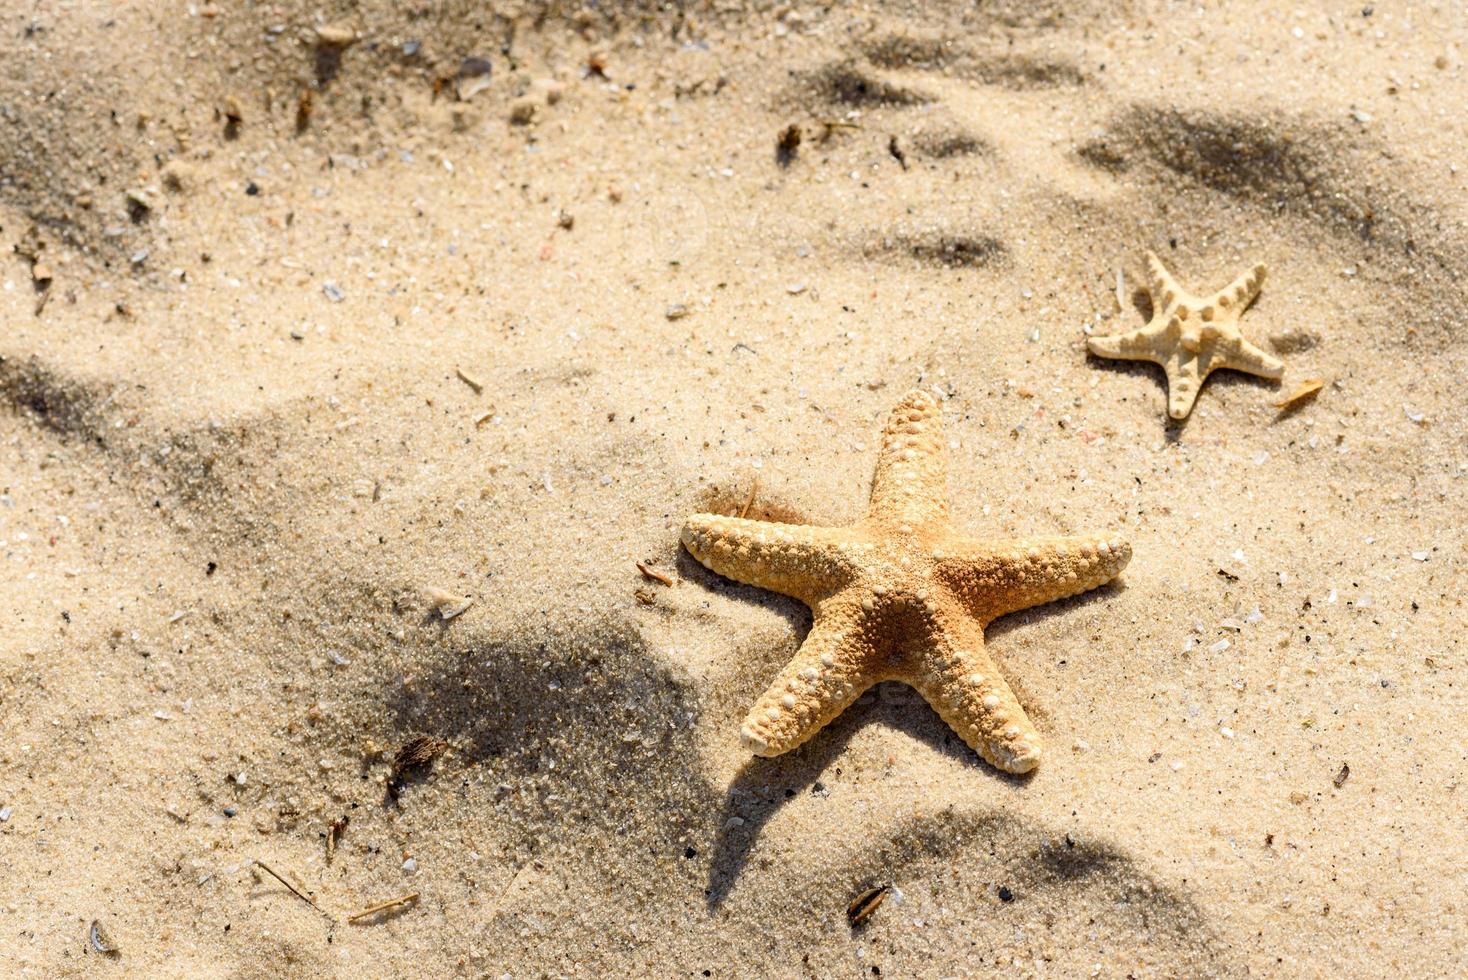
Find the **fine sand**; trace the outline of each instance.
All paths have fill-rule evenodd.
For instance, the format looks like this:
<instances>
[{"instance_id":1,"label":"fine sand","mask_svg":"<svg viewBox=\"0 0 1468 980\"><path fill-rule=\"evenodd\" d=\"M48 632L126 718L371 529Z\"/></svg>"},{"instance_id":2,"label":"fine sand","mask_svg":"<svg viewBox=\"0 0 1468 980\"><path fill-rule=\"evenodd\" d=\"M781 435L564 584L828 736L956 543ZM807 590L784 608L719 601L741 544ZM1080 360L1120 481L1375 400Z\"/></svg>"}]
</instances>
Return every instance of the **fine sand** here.
<instances>
[{"instance_id":1,"label":"fine sand","mask_svg":"<svg viewBox=\"0 0 1468 980\"><path fill-rule=\"evenodd\" d=\"M1468 524L1468 141L1462 4L1047 2L638 6L369 2L7 4L0 21L0 974L25 977L538 976L1452 976L1468 970L1465 528ZM861 516L886 411L913 386L943 398L954 522L974 535L1120 532L1135 555L1117 584L995 622L987 646L1046 741L1041 768L1019 779L987 766L907 687L882 684L801 749L769 761L740 750L739 721L804 638L812 617L797 601L718 578L679 548L681 521L700 510L827 525ZM1215 374L1186 423L1168 422L1161 369L1088 357L1084 338L1143 325L1146 249L1200 293L1263 261L1270 275L1242 330L1288 365L1283 381ZM847 925L848 902L878 884L895 889L859 930ZM1312 377L1324 388L1283 411L1273 405ZM425 757L395 773L394 754L415 735ZM349 923L351 913L413 892L417 899Z\"/></svg>"}]
</instances>

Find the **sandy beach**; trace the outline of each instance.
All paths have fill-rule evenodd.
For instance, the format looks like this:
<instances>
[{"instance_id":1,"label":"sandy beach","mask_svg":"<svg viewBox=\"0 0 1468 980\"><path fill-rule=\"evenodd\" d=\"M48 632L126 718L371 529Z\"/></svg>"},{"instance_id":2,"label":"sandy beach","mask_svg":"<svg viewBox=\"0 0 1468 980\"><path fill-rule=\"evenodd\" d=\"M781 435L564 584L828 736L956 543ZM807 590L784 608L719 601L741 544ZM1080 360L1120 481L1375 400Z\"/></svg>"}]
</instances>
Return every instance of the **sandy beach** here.
<instances>
[{"instance_id":1,"label":"sandy beach","mask_svg":"<svg viewBox=\"0 0 1468 980\"><path fill-rule=\"evenodd\" d=\"M19 977L1453 977L1468 972L1465 540L1468 536L1468 144L1463 116L1468 10L1456 3L903 2L891 5L167 3L8 4L0 21L0 897L0 974ZM977 539L1116 533L1132 557L1109 585L994 620L984 646L1045 745L1034 772L1011 776L982 759L911 686L883 681L794 751L757 759L739 739L742 721L813 629L805 603L715 574L679 543L696 512L836 528L865 514L888 412L912 389L937 399L952 525ZM1171 419L1163 368L1088 354L1087 340L1143 328L1154 314L1147 251L1201 297L1262 263L1269 272L1238 328L1285 368L1278 381L1225 369L1207 378L1187 419ZM875 887L885 899L856 927L847 906Z\"/></svg>"}]
</instances>

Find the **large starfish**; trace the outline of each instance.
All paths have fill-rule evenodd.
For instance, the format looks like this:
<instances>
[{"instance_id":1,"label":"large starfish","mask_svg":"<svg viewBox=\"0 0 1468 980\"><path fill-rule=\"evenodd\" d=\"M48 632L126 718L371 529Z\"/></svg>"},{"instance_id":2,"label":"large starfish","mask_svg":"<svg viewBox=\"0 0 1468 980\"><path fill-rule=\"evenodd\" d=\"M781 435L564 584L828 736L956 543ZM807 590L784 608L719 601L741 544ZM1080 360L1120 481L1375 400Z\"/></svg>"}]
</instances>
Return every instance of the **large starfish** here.
<instances>
[{"instance_id":1,"label":"large starfish","mask_svg":"<svg viewBox=\"0 0 1468 980\"><path fill-rule=\"evenodd\" d=\"M1174 420L1188 417L1204 381L1213 370L1225 367L1277 380L1284 372L1284 363L1244 339L1238 325L1240 316L1261 290L1266 268L1260 263L1222 289L1202 300L1185 291L1175 280L1155 254L1148 251L1147 260L1153 317L1146 326L1122 334L1088 338L1088 350L1101 357L1154 361L1163 367L1168 381L1168 412Z\"/></svg>"},{"instance_id":2,"label":"large starfish","mask_svg":"<svg viewBox=\"0 0 1468 980\"><path fill-rule=\"evenodd\" d=\"M825 528L698 514L689 518L682 532L682 544L702 563L723 576L798 598L813 609L813 627L794 657L748 715L741 729L742 743L759 756L775 756L802 744L874 683L896 678L914 686L966 743L996 767L1015 774L1031 770L1041 758L1040 737L984 649L984 627L998 616L1093 589L1116 576L1131 557L1130 546L1116 535L989 540L960 536L949 522L946 499L946 457L938 402L925 391L912 391L896 406L886 427L865 519L850 527Z\"/></svg>"}]
</instances>

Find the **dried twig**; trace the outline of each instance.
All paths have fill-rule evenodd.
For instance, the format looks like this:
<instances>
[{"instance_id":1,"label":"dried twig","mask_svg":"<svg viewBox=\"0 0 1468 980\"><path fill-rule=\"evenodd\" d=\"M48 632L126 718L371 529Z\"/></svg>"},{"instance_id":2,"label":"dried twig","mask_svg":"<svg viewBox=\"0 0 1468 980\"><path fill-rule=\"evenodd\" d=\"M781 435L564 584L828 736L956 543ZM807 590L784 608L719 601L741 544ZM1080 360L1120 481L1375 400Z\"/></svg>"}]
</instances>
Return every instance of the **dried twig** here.
<instances>
[{"instance_id":1,"label":"dried twig","mask_svg":"<svg viewBox=\"0 0 1468 980\"><path fill-rule=\"evenodd\" d=\"M289 889L292 893L312 907L330 921L334 923L336 919L322 908L311 898L296 888L293 884L262 861L256 858L255 865L265 871Z\"/></svg>"},{"instance_id":2,"label":"dried twig","mask_svg":"<svg viewBox=\"0 0 1468 980\"><path fill-rule=\"evenodd\" d=\"M332 861L338 840L344 831L349 821L350 816L345 816L333 821L328 830L326 837L326 859L328 864Z\"/></svg>"},{"instance_id":3,"label":"dried twig","mask_svg":"<svg viewBox=\"0 0 1468 980\"><path fill-rule=\"evenodd\" d=\"M467 373L461 368L456 368L457 377L472 389L477 394L482 392L484 385L479 379Z\"/></svg>"},{"instance_id":4,"label":"dried twig","mask_svg":"<svg viewBox=\"0 0 1468 980\"><path fill-rule=\"evenodd\" d=\"M661 571L651 567L642 561L636 561L635 564L639 571L647 578L658 581L665 585L670 587L676 585L676 580Z\"/></svg>"},{"instance_id":5,"label":"dried twig","mask_svg":"<svg viewBox=\"0 0 1468 980\"><path fill-rule=\"evenodd\" d=\"M842 129L846 129L857 130L862 128L859 124L842 120L828 119L819 120L820 124L823 128L819 141L823 143L827 142L835 131Z\"/></svg>"},{"instance_id":6,"label":"dried twig","mask_svg":"<svg viewBox=\"0 0 1468 980\"><path fill-rule=\"evenodd\" d=\"M348 916L347 922L354 923L362 919L386 910L416 902L421 896L415 892L377 904Z\"/></svg>"},{"instance_id":7,"label":"dried twig","mask_svg":"<svg viewBox=\"0 0 1468 980\"><path fill-rule=\"evenodd\" d=\"M759 486L759 478L756 476L753 481L748 497L741 510L738 516L742 519L746 518L754 502Z\"/></svg>"}]
</instances>

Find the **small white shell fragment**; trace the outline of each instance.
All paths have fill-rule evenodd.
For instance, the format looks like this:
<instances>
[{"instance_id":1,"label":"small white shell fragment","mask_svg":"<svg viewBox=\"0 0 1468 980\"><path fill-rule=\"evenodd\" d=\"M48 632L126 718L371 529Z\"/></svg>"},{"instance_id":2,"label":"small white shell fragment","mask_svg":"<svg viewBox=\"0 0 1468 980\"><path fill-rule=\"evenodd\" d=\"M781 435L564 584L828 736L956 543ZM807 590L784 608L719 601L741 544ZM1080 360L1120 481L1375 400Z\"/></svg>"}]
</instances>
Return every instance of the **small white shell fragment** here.
<instances>
[{"instance_id":1,"label":"small white shell fragment","mask_svg":"<svg viewBox=\"0 0 1468 980\"><path fill-rule=\"evenodd\" d=\"M430 607L437 612L443 621L449 621L464 613L474 602L473 597L465 597L443 590L435 588L428 588L426 592Z\"/></svg>"}]
</instances>

